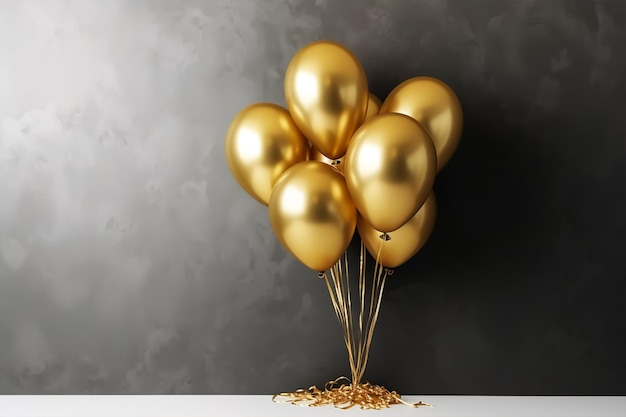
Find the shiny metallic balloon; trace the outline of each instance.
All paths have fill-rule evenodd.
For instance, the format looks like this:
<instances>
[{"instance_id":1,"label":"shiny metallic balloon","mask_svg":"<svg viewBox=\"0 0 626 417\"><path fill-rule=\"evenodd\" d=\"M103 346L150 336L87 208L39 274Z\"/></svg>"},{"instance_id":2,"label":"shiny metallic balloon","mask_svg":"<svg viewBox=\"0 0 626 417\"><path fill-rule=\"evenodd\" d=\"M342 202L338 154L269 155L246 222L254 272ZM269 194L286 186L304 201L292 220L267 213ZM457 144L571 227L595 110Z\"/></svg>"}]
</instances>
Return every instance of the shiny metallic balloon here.
<instances>
[{"instance_id":1,"label":"shiny metallic balloon","mask_svg":"<svg viewBox=\"0 0 626 417\"><path fill-rule=\"evenodd\" d=\"M328 165L334 166L339 172L343 173L345 163L345 159L343 156L339 158L335 159L328 158L314 147L312 146L309 153L309 160L314 160L322 162ZM381 107L382 103L375 95L369 93L367 111L364 122L365 121L378 114Z\"/></svg>"},{"instance_id":2,"label":"shiny metallic balloon","mask_svg":"<svg viewBox=\"0 0 626 417\"><path fill-rule=\"evenodd\" d=\"M368 104L366 113L364 121L366 121L372 117L378 114L379 114L382 104L381 100L373 94L369 92L368 100Z\"/></svg>"},{"instance_id":3,"label":"shiny metallic balloon","mask_svg":"<svg viewBox=\"0 0 626 417\"><path fill-rule=\"evenodd\" d=\"M380 113L394 112L404 114L413 118L422 124L430 134L437 152L438 166L438 172L447 164L459 144L463 125L463 115L461 105L454 91L442 81L431 77L415 77L404 82L397 86L384 101Z\"/></svg>"},{"instance_id":4,"label":"shiny metallic balloon","mask_svg":"<svg viewBox=\"0 0 626 417\"><path fill-rule=\"evenodd\" d=\"M250 195L263 204L267 205L275 182L286 169L308 158L308 143L296 126L287 110L280 106L269 103L258 103L243 109L231 122L227 135L225 145L226 158L232 174L239 183Z\"/></svg>"},{"instance_id":5,"label":"shiny metallic balloon","mask_svg":"<svg viewBox=\"0 0 626 417\"><path fill-rule=\"evenodd\" d=\"M287 170L275 184L269 203L269 217L274 232L284 247L305 265L316 271L324 271L333 266L346 250L353 236L356 225L356 209L350 197L343 176L329 165L316 161L305 161Z\"/></svg>"},{"instance_id":6,"label":"shiny metallic balloon","mask_svg":"<svg viewBox=\"0 0 626 417\"><path fill-rule=\"evenodd\" d=\"M428 132L412 118L401 114L385 113L373 117L360 127L351 140L345 159L344 175L351 196L359 212L374 228L383 232L390 232L399 228L415 215L425 201L432 188L436 174L436 152Z\"/></svg>"},{"instance_id":7,"label":"shiny metallic balloon","mask_svg":"<svg viewBox=\"0 0 626 417\"><path fill-rule=\"evenodd\" d=\"M349 141L355 130L364 120L368 104L368 87L365 73L358 59L344 47L336 43L325 41L318 41L305 46L294 55L287 68L284 85L287 106L296 124L316 149L328 158L334 160L344 156Z\"/></svg>"},{"instance_id":8,"label":"shiny metallic balloon","mask_svg":"<svg viewBox=\"0 0 626 417\"><path fill-rule=\"evenodd\" d=\"M375 258L380 248L380 257L379 262L383 265L390 268L394 268L404 263L416 254L425 244L428 240L434 228L437 215L436 214L437 209L435 196L432 191L426 201L415 215L406 223L394 231L387 234L389 238L385 239L383 232L377 230L370 225L360 214L357 219L357 229L361 238L369 253ZM382 248L379 246L383 244Z\"/></svg>"}]
</instances>

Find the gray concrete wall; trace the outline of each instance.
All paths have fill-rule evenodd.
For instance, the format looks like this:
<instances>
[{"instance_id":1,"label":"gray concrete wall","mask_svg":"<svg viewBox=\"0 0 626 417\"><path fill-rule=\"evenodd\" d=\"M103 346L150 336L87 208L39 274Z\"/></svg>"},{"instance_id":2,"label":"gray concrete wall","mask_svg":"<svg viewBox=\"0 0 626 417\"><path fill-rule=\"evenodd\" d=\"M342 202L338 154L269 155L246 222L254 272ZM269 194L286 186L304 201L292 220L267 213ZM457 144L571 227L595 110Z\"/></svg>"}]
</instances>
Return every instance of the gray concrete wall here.
<instances>
[{"instance_id":1,"label":"gray concrete wall","mask_svg":"<svg viewBox=\"0 0 626 417\"><path fill-rule=\"evenodd\" d=\"M280 248L269 226L266 209L247 196L233 180L224 161L223 140L229 121L243 106L263 100L284 104L282 79L290 57L310 40L329 39L344 43L362 60L374 93L383 98L400 81L418 74L442 78L457 91L466 113L465 132L458 152L436 181L440 217L430 244L389 281L366 378L407 394L626 394L625 263L626 238L625 101L625 3L621 1L462 1L458 0L272 1L85 1L0 1L0 393L159 393L266 394L322 383L348 371L341 334L323 283Z\"/></svg>"}]
</instances>

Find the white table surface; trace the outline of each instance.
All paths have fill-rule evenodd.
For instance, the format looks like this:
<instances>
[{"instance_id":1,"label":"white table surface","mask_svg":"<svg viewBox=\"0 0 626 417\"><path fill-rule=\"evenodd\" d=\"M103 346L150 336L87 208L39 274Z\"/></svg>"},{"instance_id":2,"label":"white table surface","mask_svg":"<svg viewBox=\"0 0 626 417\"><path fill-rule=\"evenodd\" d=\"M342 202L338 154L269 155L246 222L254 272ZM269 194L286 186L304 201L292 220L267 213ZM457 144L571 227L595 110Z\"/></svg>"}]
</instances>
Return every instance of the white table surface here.
<instances>
[{"instance_id":1,"label":"white table surface","mask_svg":"<svg viewBox=\"0 0 626 417\"><path fill-rule=\"evenodd\" d=\"M396 405L381 411L351 409L346 411L327 407L310 408L273 403L270 396L14 396L0 395L0 417L196 417L219 416L254 417L357 416L397 417L408 416L431 417L586 417L626 417L626 397L500 397L478 396L403 396L406 401L413 402L422 401L433 404L433 408L412 408L402 405Z\"/></svg>"}]
</instances>

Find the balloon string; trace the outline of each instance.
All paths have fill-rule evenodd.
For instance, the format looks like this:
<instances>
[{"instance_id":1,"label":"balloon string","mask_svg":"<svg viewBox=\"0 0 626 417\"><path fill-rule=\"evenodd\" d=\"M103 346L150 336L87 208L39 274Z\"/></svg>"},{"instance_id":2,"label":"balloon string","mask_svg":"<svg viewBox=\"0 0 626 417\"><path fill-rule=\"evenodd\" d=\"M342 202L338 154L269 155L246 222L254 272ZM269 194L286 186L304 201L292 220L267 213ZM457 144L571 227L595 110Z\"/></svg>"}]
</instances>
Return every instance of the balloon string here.
<instances>
[{"instance_id":1,"label":"balloon string","mask_svg":"<svg viewBox=\"0 0 626 417\"><path fill-rule=\"evenodd\" d=\"M363 365L358 376L358 380L364 377L365 367L367 363L369 356L370 349L374 331L378 318L382 299L383 291L387 275L386 271L380 280L380 273L378 279L379 283L376 289L377 293L377 301L376 306L373 313L373 316L370 321L370 325L368 328L367 338L364 349L363 354Z\"/></svg>"},{"instance_id":2,"label":"balloon string","mask_svg":"<svg viewBox=\"0 0 626 417\"><path fill-rule=\"evenodd\" d=\"M335 295L339 309L340 317L340 322L342 325L342 329L344 333L344 340L348 353L351 372L353 375L357 375L356 365L353 353L353 343L350 328L350 321L348 308L349 300L348 298L349 294L349 288L344 288L344 283L342 278L341 265L335 264L330 270L335 290Z\"/></svg>"},{"instance_id":3,"label":"balloon string","mask_svg":"<svg viewBox=\"0 0 626 417\"><path fill-rule=\"evenodd\" d=\"M347 347L349 355L352 377L354 378L357 372L354 354L354 349L352 329L352 312L351 293L347 267L344 274L341 258L336 264L338 275L338 280L340 281L342 290L342 295L345 308L344 312L347 325L345 330L348 341Z\"/></svg>"},{"instance_id":4,"label":"balloon string","mask_svg":"<svg viewBox=\"0 0 626 417\"><path fill-rule=\"evenodd\" d=\"M357 343L359 340L354 328L353 321L353 316L350 284L348 262L348 254L346 250L344 254L345 274L345 281L347 297L348 328L347 330L350 338L350 355L352 362L351 364L352 378L354 381L358 373ZM341 261L337 262L341 265Z\"/></svg>"},{"instance_id":5,"label":"balloon string","mask_svg":"<svg viewBox=\"0 0 626 417\"><path fill-rule=\"evenodd\" d=\"M362 383L368 359L374 331L379 315L385 283L388 276L393 274L393 270L385 267L381 262L382 247L388 236L383 233L377 253L373 274L368 295L368 289L365 246L362 240L360 249L358 289L359 293L357 298L359 314L357 329L353 317L353 308L350 284L348 252L326 272L320 272L317 277L324 279L334 310L342 329L350 363L351 378L341 377L327 383L323 390L313 386L290 393L281 393L274 396L272 401L307 406L331 405L345 409L357 406L362 409L382 409L394 404L403 404L414 407L431 406L422 402L412 404L402 400L399 394L368 382ZM369 295L369 306L365 303Z\"/></svg>"},{"instance_id":6,"label":"balloon string","mask_svg":"<svg viewBox=\"0 0 626 417\"><path fill-rule=\"evenodd\" d=\"M359 347L357 357L357 366L359 370L363 367L363 336L364 332L363 321L365 300L366 284L365 274L366 268L366 255L364 243L361 239L360 247L359 266L359 294L360 298L359 313L359 324L358 343Z\"/></svg>"},{"instance_id":7,"label":"balloon string","mask_svg":"<svg viewBox=\"0 0 626 417\"><path fill-rule=\"evenodd\" d=\"M363 378L367 362L369 357L369 353L374 330L378 317L381 304L384 286L387 274L385 273L382 277L383 266L380 262L380 259L383 245L386 239L382 238L377 253L374 271L374 275L371 293L368 319L366 327L366 332L365 337L360 341L362 348L361 353L362 361L356 381L358 382ZM387 237L385 233L383 237Z\"/></svg>"}]
</instances>

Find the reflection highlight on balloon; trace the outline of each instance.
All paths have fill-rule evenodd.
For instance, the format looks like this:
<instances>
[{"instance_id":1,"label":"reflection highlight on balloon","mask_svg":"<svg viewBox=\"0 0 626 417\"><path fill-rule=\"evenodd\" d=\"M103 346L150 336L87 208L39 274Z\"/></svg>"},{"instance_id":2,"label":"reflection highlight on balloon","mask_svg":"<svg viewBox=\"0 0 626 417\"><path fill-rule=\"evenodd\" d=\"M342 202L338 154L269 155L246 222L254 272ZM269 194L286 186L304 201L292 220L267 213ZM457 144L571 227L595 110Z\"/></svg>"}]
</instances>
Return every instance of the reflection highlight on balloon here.
<instances>
[{"instance_id":1,"label":"reflection highlight on balloon","mask_svg":"<svg viewBox=\"0 0 626 417\"><path fill-rule=\"evenodd\" d=\"M247 162L254 160L260 156L262 147L261 140L260 136L255 132L246 128L242 128L239 134L239 139L236 145L235 151L239 154L241 160Z\"/></svg>"}]
</instances>

